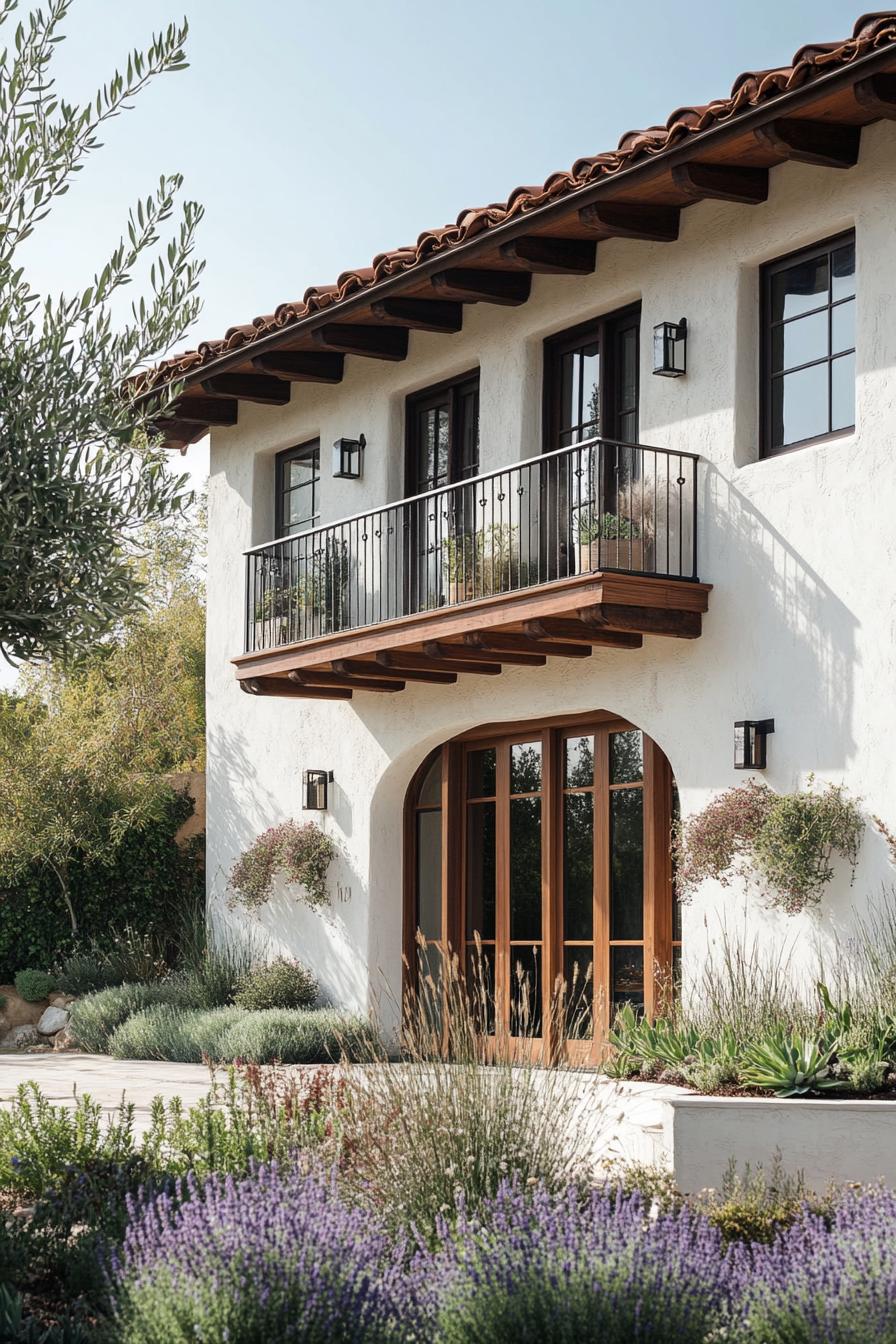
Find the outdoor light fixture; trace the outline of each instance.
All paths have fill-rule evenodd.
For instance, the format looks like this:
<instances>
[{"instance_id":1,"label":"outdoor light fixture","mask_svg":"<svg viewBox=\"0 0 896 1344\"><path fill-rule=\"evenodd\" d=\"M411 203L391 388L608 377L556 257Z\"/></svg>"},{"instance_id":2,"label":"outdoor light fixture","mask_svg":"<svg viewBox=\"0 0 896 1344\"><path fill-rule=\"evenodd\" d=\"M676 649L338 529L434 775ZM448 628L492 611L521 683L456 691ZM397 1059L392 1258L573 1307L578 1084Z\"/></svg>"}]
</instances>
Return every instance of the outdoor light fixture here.
<instances>
[{"instance_id":1,"label":"outdoor light fixture","mask_svg":"<svg viewBox=\"0 0 896 1344\"><path fill-rule=\"evenodd\" d=\"M333 478L361 479L363 470L363 452L366 445L365 435L361 434L358 439L340 438L333 443Z\"/></svg>"},{"instance_id":2,"label":"outdoor light fixture","mask_svg":"<svg viewBox=\"0 0 896 1344\"><path fill-rule=\"evenodd\" d=\"M303 806L304 810L326 811L328 802L328 783L333 780L333 772L319 769L305 769L303 773L303 793L304 797Z\"/></svg>"},{"instance_id":3,"label":"outdoor light fixture","mask_svg":"<svg viewBox=\"0 0 896 1344\"><path fill-rule=\"evenodd\" d=\"M654 361L653 374L666 377L680 377L686 374L687 319L681 318L678 323L670 322L663 322L654 327Z\"/></svg>"},{"instance_id":4,"label":"outdoor light fixture","mask_svg":"<svg viewBox=\"0 0 896 1344\"><path fill-rule=\"evenodd\" d=\"M758 721L735 721L735 756L734 765L736 769L765 769L767 762L767 736L775 731L774 718Z\"/></svg>"}]
</instances>

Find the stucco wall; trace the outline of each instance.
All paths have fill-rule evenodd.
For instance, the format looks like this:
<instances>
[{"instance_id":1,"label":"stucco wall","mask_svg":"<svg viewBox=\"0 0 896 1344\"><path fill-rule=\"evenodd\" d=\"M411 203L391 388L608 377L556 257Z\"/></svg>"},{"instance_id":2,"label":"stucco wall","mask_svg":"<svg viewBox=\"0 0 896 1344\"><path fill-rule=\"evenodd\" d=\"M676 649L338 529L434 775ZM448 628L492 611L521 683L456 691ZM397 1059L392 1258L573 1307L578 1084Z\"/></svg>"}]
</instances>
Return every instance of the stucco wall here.
<instances>
[{"instance_id":1,"label":"stucco wall","mask_svg":"<svg viewBox=\"0 0 896 1344\"><path fill-rule=\"evenodd\" d=\"M531 301L517 309L466 306L463 332L451 337L412 332L409 359L397 365L350 357L340 386L295 385L288 408L241 405L238 427L213 431L211 454L208 655L208 871L211 908L225 920L226 874L236 854L263 828L300 812L301 770L310 765L334 770L333 803L324 823L339 844L331 915L321 918L282 894L263 914L259 933L315 965L331 998L363 1008L386 979L395 991L400 970L402 800L410 775L430 747L478 723L603 708L619 712L656 738L672 762L685 813L702 806L714 792L743 780L731 764L734 719L775 716L766 780L776 789L791 790L812 772L863 794L868 809L896 821L890 741L893 726L896 382L896 123L881 123L864 130L859 166L847 172L788 163L772 170L769 202L752 208L708 201L682 212L680 241L667 245L617 240L599 245L596 274L586 278L535 276ZM276 451L319 435L322 443L322 514L324 523L402 496L403 400L412 391L479 366L481 378L481 470L533 455L540 449L542 342L547 335L638 299L642 300L641 442L699 453L699 574L715 585L701 639L691 642L646 637L641 651L596 650L586 665L553 660L543 669L507 668L499 678L461 678L455 687L410 686L398 696L362 695L345 704L253 698L239 691L230 661L243 647L244 549L273 535L273 461ZM758 462L758 267L762 262L854 226L857 234L857 432L770 460ZM705 940L718 934L720 918L806 960L816 935L824 939L890 879L885 845L869 831L854 886L840 875L822 910L795 920L765 912L734 889L704 892L684 912L685 976L692 975ZM675 381L650 376L650 333L655 323L685 315L689 324L688 377ZM362 482L334 480L328 475L330 442L362 431L368 442Z\"/></svg>"}]
</instances>

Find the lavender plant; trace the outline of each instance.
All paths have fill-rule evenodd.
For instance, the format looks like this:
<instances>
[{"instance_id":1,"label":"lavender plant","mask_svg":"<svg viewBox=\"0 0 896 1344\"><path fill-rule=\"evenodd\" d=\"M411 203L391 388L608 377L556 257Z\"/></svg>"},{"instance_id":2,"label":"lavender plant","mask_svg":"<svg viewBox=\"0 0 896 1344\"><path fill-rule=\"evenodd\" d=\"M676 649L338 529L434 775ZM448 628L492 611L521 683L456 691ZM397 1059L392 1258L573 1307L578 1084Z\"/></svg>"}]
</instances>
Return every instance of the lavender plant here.
<instances>
[{"instance_id":1,"label":"lavender plant","mask_svg":"<svg viewBox=\"0 0 896 1344\"><path fill-rule=\"evenodd\" d=\"M767 1246L737 1247L732 1252L732 1269L740 1284L742 1320L733 1337L746 1344L837 1344L896 1344L896 1193L882 1189L842 1198L829 1218L809 1212Z\"/></svg>"},{"instance_id":2,"label":"lavender plant","mask_svg":"<svg viewBox=\"0 0 896 1344\"><path fill-rule=\"evenodd\" d=\"M476 1218L462 1218L455 1234L443 1233L443 1242L429 1277L436 1344L580 1344L631 1344L648 1340L655 1344L701 1344L724 1326L730 1309L728 1264L719 1235L703 1218L686 1208L650 1219L642 1196L595 1192L585 1199L573 1187L560 1195L507 1183Z\"/></svg>"},{"instance_id":3,"label":"lavender plant","mask_svg":"<svg viewBox=\"0 0 896 1344\"><path fill-rule=\"evenodd\" d=\"M299 1341L303 1344L374 1344L413 1336L412 1309L405 1284L403 1242L392 1242L375 1216L342 1203L332 1184L322 1178L281 1171L273 1165L259 1168L246 1180L212 1177L202 1185L189 1176L175 1192L132 1205L132 1220L120 1251L112 1258L110 1275L117 1340L124 1344L183 1344L201 1339L250 1344L263 1340Z\"/></svg>"}]
</instances>

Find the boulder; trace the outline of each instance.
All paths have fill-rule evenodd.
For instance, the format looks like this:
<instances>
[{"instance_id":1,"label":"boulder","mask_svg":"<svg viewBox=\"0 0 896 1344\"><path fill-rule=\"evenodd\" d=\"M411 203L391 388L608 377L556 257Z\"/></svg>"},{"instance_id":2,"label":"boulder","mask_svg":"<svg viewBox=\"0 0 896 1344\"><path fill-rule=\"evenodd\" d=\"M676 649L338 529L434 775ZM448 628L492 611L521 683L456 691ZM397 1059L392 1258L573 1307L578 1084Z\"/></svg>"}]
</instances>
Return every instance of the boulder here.
<instances>
[{"instance_id":1,"label":"boulder","mask_svg":"<svg viewBox=\"0 0 896 1344\"><path fill-rule=\"evenodd\" d=\"M74 1001L75 996L60 991L51 993L48 997L48 1002L51 1006L58 1007L66 1007Z\"/></svg>"},{"instance_id":2,"label":"boulder","mask_svg":"<svg viewBox=\"0 0 896 1344\"><path fill-rule=\"evenodd\" d=\"M69 1014L64 1008L56 1006L49 1006L44 1011L37 1025L38 1032L44 1036L52 1036L67 1026L69 1019Z\"/></svg>"},{"instance_id":3,"label":"boulder","mask_svg":"<svg viewBox=\"0 0 896 1344\"><path fill-rule=\"evenodd\" d=\"M66 1026L53 1037L53 1045L54 1051L66 1051L79 1049L78 1043L76 1038L70 1027Z\"/></svg>"},{"instance_id":4,"label":"boulder","mask_svg":"<svg viewBox=\"0 0 896 1344\"><path fill-rule=\"evenodd\" d=\"M0 992L5 1000L0 1015L0 1029L8 1032L21 1025L31 1024L36 1026L48 1004L47 999L31 1003L25 1000L20 996L13 985L0 985Z\"/></svg>"},{"instance_id":5,"label":"boulder","mask_svg":"<svg viewBox=\"0 0 896 1344\"><path fill-rule=\"evenodd\" d=\"M35 1025L26 1023L18 1025L6 1034L0 1042L0 1049L9 1050L20 1050L40 1042L40 1036Z\"/></svg>"}]
</instances>

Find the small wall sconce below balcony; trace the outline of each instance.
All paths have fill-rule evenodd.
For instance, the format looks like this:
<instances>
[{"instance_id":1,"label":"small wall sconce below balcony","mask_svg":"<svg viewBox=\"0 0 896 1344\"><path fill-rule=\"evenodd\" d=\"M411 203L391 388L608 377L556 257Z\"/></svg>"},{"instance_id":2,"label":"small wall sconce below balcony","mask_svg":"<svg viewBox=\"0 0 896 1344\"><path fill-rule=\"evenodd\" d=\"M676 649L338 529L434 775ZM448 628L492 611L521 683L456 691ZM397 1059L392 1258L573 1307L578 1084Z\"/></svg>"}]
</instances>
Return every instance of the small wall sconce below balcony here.
<instances>
[{"instance_id":1,"label":"small wall sconce below balcony","mask_svg":"<svg viewBox=\"0 0 896 1344\"><path fill-rule=\"evenodd\" d=\"M766 768L767 760L767 736L775 731L774 718L758 721L735 721L735 754L734 765L735 769L752 769L761 770Z\"/></svg>"},{"instance_id":2,"label":"small wall sconce below balcony","mask_svg":"<svg viewBox=\"0 0 896 1344\"><path fill-rule=\"evenodd\" d=\"M654 362L653 371L654 375L669 377L680 377L686 374L687 320L683 318L677 322L663 322L654 327Z\"/></svg>"},{"instance_id":3,"label":"small wall sconce below balcony","mask_svg":"<svg viewBox=\"0 0 896 1344\"><path fill-rule=\"evenodd\" d=\"M333 467L332 474L334 478L361 479L363 471L363 453L366 446L366 437L362 434L356 439L340 438L333 443Z\"/></svg>"},{"instance_id":4,"label":"small wall sconce below balcony","mask_svg":"<svg viewBox=\"0 0 896 1344\"><path fill-rule=\"evenodd\" d=\"M328 804L328 783L333 781L333 772L319 769L305 769L303 773L303 810L326 811Z\"/></svg>"}]
</instances>

